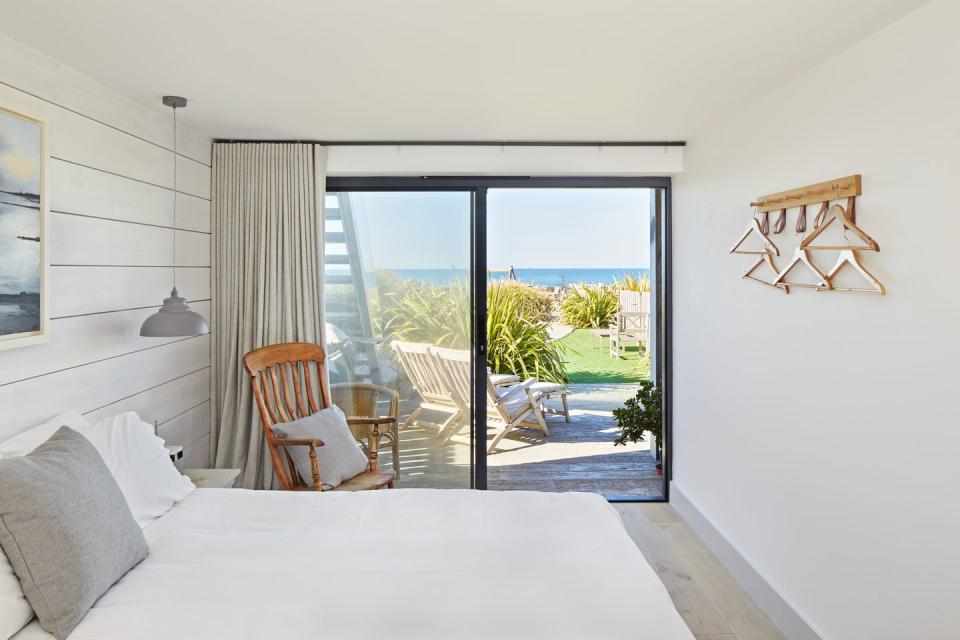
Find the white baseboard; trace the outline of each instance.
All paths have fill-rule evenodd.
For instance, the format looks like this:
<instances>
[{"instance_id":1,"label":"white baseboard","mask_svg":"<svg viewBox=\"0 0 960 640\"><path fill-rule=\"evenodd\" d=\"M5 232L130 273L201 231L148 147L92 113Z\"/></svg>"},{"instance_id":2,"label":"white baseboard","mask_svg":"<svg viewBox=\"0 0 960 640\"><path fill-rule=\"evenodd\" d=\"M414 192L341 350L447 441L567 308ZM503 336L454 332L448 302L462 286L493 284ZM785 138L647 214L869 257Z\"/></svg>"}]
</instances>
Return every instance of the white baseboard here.
<instances>
[{"instance_id":1,"label":"white baseboard","mask_svg":"<svg viewBox=\"0 0 960 640\"><path fill-rule=\"evenodd\" d=\"M788 640L823 640L804 619L754 568L675 484L670 483L670 504L684 519L725 567L729 570L744 590L780 630Z\"/></svg>"}]
</instances>

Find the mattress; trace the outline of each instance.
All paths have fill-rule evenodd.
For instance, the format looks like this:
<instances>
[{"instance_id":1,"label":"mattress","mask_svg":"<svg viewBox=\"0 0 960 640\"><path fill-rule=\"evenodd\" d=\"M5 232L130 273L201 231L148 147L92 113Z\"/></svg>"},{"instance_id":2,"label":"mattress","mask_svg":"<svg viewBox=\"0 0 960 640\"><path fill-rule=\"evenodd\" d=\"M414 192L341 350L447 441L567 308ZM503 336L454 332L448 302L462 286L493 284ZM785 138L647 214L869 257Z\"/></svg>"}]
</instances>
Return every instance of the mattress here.
<instances>
[{"instance_id":1,"label":"mattress","mask_svg":"<svg viewBox=\"0 0 960 640\"><path fill-rule=\"evenodd\" d=\"M322 638L326 639L539 638L690 640L694 638L680 618L662 583L630 539L616 511L596 494L405 489L355 493L266 492L231 489L200 489L144 530L151 554L100 599L70 636L70 640ZM35 621L16 636L16 640L47 638Z\"/></svg>"}]
</instances>

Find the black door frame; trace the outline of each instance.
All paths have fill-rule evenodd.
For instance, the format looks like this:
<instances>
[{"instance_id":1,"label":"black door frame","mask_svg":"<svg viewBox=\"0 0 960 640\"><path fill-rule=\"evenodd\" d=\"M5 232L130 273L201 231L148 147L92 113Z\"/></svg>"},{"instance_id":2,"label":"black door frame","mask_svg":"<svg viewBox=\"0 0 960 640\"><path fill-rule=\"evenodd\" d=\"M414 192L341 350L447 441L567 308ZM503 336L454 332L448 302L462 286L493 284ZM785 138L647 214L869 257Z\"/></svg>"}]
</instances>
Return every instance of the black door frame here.
<instances>
[{"instance_id":1,"label":"black door frame","mask_svg":"<svg viewBox=\"0 0 960 640\"><path fill-rule=\"evenodd\" d=\"M671 177L539 177L424 176L420 177L326 177L326 192L374 191L458 191L471 193L471 266L473 278L472 297L472 342L474 368L472 381L473 431L471 442L471 457L472 463L471 488L487 489L487 459L485 454L486 428L486 268L487 246L486 218L487 190L491 188L648 188L654 190L650 209L651 277L655 291L655 352L656 364L655 379L663 391L664 442L662 447L663 485L662 497L608 496L610 502L669 502L669 487L672 476L672 327L671 206Z\"/></svg>"}]
</instances>

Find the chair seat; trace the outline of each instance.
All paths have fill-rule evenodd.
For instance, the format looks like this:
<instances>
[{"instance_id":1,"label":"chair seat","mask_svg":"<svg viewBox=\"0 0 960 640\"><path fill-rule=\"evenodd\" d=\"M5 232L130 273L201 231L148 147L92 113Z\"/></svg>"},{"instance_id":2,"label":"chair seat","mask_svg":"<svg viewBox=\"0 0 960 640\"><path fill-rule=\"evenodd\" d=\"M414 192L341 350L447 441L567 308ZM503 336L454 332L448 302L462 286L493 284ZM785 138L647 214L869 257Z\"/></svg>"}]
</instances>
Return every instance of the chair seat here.
<instances>
[{"instance_id":1,"label":"chair seat","mask_svg":"<svg viewBox=\"0 0 960 640\"><path fill-rule=\"evenodd\" d=\"M385 470L383 471L367 471L343 482L332 490L335 491L359 491L377 489L383 488L396 479L396 474L391 470Z\"/></svg>"}]
</instances>

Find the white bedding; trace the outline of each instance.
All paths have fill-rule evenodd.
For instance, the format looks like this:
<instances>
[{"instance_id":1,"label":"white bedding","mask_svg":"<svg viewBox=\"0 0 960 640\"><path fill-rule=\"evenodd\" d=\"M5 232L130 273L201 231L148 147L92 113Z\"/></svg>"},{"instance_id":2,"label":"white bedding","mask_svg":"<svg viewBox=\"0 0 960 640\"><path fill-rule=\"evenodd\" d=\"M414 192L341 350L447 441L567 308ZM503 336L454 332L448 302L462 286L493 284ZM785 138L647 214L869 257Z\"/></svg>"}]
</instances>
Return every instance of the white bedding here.
<instances>
[{"instance_id":1,"label":"white bedding","mask_svg":"<svg viewBox=\"0 0 960 640\"><path fill-rule=\"evenodd\" d=\"M145 639L386 638L407 639L540 638L693 640L658 578L628 536L617 513L598 495L578 493L489 492L450 490L393 490L357 493L261 492L231 489L198 489L145 530L151 555L103 596L71 635L70 640ZM33 622L15 640L50 638Z\"/></svg>"}]
</instances>

